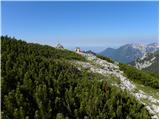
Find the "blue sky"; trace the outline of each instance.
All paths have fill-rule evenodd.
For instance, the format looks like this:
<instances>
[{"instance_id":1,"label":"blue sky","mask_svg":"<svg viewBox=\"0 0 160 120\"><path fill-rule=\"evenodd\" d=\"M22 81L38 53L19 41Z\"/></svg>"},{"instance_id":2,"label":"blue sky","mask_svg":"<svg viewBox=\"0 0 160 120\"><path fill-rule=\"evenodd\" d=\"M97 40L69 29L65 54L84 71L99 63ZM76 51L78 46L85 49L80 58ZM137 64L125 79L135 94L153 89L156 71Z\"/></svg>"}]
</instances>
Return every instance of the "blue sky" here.
<instances>
[{"instance_id":1,"label":"blue sky","mask_svg":"<svg viewBox=\"0 0 160 120\"><path fill-rule=\"evenodd\" d=\"M34 42L42 44L46 44L54 46L59 42L68 48L72 48L78 46L83 47L96 48L117 47L124 44L129 43L150 43L158 41L158 2L148 2L150 1L142 2L107 2L32 2L2 2L2 34L4 35L15 36L16 38L25 40L28 42Z\"/></svg>"}]
</instances>

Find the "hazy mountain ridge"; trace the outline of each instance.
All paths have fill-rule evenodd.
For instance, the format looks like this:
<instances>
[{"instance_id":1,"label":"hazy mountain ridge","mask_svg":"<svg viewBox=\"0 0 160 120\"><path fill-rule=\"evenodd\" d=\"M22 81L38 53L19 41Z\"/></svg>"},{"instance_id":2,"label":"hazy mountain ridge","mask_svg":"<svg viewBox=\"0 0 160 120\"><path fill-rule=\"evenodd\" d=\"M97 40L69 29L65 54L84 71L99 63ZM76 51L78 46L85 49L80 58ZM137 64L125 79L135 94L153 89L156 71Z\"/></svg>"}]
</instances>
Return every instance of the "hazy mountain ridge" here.
<instances>
[{"instance_id":1,"label":"hazy mountain ridge","mask_svg":"<svg viewBox=\"0 0 160 120\"><path fill-rule=\"evenodd\" d=\"M151 44L146 45L142 44L127 44L120 47L116 49L110 48L105 49L104 51L100 52L101 55L112 58L113 59L123 63L128 63L133 61L137 59L138 58L142 57L144 54L148 53L152 53L158 50L159 47L157 43L153 43Z\"/></svg>"}]
</instances>

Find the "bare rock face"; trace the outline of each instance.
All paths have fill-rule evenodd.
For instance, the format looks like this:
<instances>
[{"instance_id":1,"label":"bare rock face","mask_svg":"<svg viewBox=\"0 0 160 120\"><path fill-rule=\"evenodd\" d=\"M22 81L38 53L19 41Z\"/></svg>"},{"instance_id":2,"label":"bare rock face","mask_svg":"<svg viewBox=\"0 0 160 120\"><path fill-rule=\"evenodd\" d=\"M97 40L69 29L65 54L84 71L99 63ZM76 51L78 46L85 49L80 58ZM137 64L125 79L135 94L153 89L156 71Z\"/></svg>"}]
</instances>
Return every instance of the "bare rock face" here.
<instances>
[{"instance_id":1,"label":"bare rock face","mask_svg":"<svg viewBox=\"0 0 160 120\"><path fill-rule=\"evenodd\" d=\"M153 119L158 119L159 109L158 103L159 103L158 99L156 99L152 96L151 96L143 91L142 90L138 90L136 86L126 77L124 76L123 71L120 71L117 63L113 64L99 58L91 54L89 54L83 53L82 55L86 57L89 62L84 62L76 61L75 64L77 64L81 66L83 68L91 71L95 73L99 73L103 75L112 75L116 77L120 80L120 84L113 84L113 85L118 87L123 90L125 89L126 90L132 95L139 101L146 106L146 108L150 113ZM144 99L148 101L148 104L144 103L143 100Z\"/></svg>"}]
</instances>

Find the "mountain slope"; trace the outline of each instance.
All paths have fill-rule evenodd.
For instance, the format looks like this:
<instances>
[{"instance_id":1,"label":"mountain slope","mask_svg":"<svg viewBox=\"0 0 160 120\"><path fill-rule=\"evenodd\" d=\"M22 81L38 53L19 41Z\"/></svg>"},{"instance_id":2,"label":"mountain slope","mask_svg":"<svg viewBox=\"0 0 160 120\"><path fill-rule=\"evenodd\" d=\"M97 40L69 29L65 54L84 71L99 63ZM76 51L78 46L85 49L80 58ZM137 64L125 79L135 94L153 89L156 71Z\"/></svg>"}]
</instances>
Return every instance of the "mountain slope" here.
<instances>
[{"instance_id":1,"label":"mountain slope","mask_svg":"<svg viewBox=\"0 0 160 120\"><path fill-rule=\"evenodd\" d=\"M144 104L131 94L130 95L130 91L123 89L121 91L121 86L115 87L120 81L124 87L129 85L133 86L128 88L136 88L121 74L117 65L111 64L93 55L90 57L91 59L89 60L87 56L91 54L79 55L73 52L63 49L58 49L48 46L44 46L36 44L29 44L23 41L17 41L16 39L2 36L1 38L2 54L1 62L2 64L1 85L2 95L1 99L2 101L1 106L2 104L1 114L2 112L2 118L49 118L110 118L156 118L156 107L152 105L153 101L156 105L157 100L147 93L143 93L143 97L148 96L147 100L151 103L146 105ZM89 70L80 68L77 62L81 62L85 64L91 64L91 62L98 71L93 73ZM107 76L98 72L100 70L99 67L103 68L104 73L107 73ZM92 59L93 58L98 59L101 64L98 63ZM116 74L112 74L119 72L120 78ZM111 83L111 81L115 81L115 85ZM109 72L107 69L111 70L113 72Z\"/></svg>"},{"instance_id":2,"label":"mountain slope","mask_svg":"<svg viewBox=\"0 0 160 120\"><path fill-rule=\"evenodd\" d=\"M156 51L157 49L158 51L158 44L154 43L152 44L145 45L141 44L127 44L123 46L122 46L119 48L118 49L108 48L100 53L100 54L104 56L109 57L122 63L128 63L133 61L138 58L143 56L146 53L151 53Z\"/></svg>"},{"instance_id":3,"label":"mountain slope","mask_svg":"<svg viewBox=\"0 0 160 120\"><path fill-rule=\"evenodd\" d=\"M115 86L123 90L127 90L129 93L129 94L133 96L139 101L146 106L146 109L149 110L149 111L152 116L152 118L158 118L158 114L159 112L158 108L159 104L158 99L159 99L158 95L159 83L159 79L150 73L149 72L147 73L143 71L137 69L133 67L123 64L119 64L112 62L108 62L108 60L103 60L95 56L86 54L82 54L89 60L89 62L85 62L75 61L75 64L79 65L81 67L78 69L82 69L82 68L93 72L94 73L98 73L103 75L107 77L109 75L111 75L117 78L118 78L118 80L114 80L114 79L107 81L113 86Z\"/></svg>"},{"instance_id":4,"label":"mountain slope","mask_svg":"<svg viewBox=\"0 0 160 120\"><path fill-rule=\"evenodd\" d=\"M140 58L139 58L134 61L130 63L132 65L139 69L145 70L153 72L157 74L159 73L159 51L155 51L157 52L151 53L145 54L145 55Z\"/></svg>"}]
</instances>

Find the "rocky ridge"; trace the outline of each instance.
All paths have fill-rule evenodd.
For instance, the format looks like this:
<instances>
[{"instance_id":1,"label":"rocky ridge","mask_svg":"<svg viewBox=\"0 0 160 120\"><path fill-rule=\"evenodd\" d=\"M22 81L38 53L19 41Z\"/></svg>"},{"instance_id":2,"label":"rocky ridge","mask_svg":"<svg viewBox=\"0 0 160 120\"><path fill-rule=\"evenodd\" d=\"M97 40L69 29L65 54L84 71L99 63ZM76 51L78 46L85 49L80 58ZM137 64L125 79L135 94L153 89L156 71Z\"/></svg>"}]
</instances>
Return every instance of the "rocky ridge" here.
<instances>
[{"instance_id":1,"label":"rocky ridge","mask_svg":"<svg viewBox=\"0 0 160 120\"><path fill-rule=\"evenodd\" d=\"M134 61L133 61L130 63L129 64L137 68L137 69L144 70L145 70L156 73L157 75L159 72L159 51L157 51L153 53L148 53L143 55L143 56L139 58Z\"/></svg>"},{"instance_id":2,"label":"rocky ridge","mask_svg":"<svg viewBox=\"0 0 160 120\"><path fill-rule=\"evenodd\" d=\"M108 75L112 75L116 77L120 80L120 84L115 84L117 83L111 84L118 87L123 90L125 89L126 90L138 100L143 104L145 105L147 110L148 110L151 115L153 119L158 119L159 109L159 100L155 98L147 93L146 93L142 90L138 89L135 84L130 81L124 74L122 70L121 72L119 69L118 63L110 63L106 61L96 57L95 55L91 54L82 53L81 55L82 55L89 61L87 62L74 61L74 64L79 65L84 69L86 69L93 72L94 73L98 73L106 76ZM143 101L148 101L147 103ZM79 69L81 69L80 66Z\"/></svg>"},{"instance_id":3,"label":"rocky ridge","mask_svg":"<svg viewBox=\"0 0 160 120\"><path fill-rule=\"evenodd\" d=\"M152 65L153 61L157 58L155 57L150 60L146 61L145 61L142 63L141 63L137 61L135 63L135 67L141 70L141 69L146 68ZM141 60L143 60L142 58Z\"/></svg>"}]
</instances>

